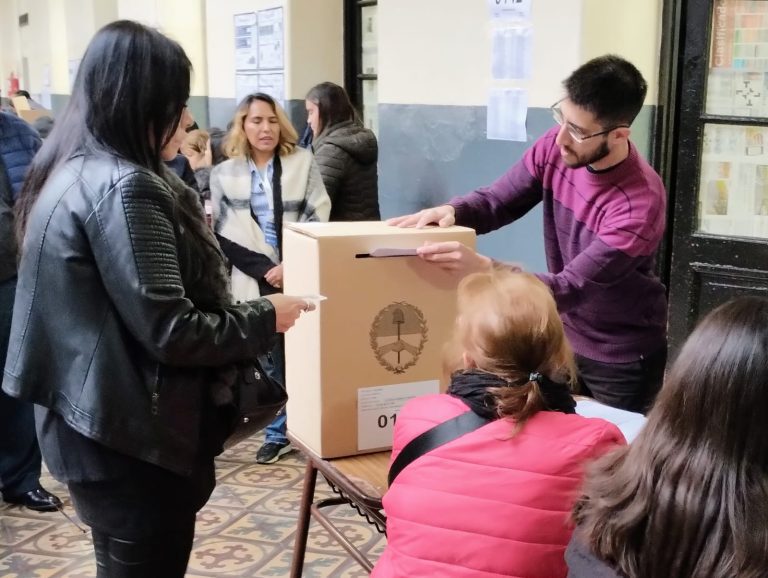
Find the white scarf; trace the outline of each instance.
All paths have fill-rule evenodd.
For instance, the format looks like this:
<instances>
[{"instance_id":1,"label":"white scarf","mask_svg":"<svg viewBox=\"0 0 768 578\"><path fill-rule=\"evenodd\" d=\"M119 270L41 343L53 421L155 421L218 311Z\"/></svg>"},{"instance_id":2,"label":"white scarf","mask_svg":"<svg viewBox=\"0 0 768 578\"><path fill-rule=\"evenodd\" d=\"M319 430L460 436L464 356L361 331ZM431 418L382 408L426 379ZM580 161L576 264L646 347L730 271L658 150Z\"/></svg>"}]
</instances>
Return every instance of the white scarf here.
<instances>
[{"instance_id":1,"label":"white scarf","mask_svg":"<svg viewBox=\"0 0 768 578\"><path fill-rule=\"evenodd\" d=\"M217 234L251 251L265 255L276 265L281 262L276 248L268 244L261 229L251 213L250 201L251 195L251 171L246 158L235 158L216 166L211 173L210 183L214 228ZM281 184L284 222L327 221L330 214L331 203L326 191L318 168L310 152L297 147L291 154L280 157L282 169ZM260 295L257 281L233 266L231 282L233 298L237 301L256 300ZM269 206L274 209L272 196L267 194Z\"/></svg>"}]
</instances>

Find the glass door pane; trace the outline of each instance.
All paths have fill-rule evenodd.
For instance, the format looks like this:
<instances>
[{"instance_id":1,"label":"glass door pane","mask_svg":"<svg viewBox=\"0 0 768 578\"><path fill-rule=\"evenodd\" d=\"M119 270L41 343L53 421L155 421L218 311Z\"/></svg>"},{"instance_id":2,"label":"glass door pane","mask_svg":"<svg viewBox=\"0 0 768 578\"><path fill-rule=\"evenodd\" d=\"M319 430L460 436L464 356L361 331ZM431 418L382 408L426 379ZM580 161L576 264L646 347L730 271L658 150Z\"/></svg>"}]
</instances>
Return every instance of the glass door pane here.
<instances>
[{"instance_id":1,"label":"glass door pane","mask_svg":"<svg viewBox=\"0 0 768 578\"><path fill-rule=\"evenodd\" d=\"M707 123L704 128L702 158L699 187L699 232L735 237L768 238L768 127L719 124Z\"/></svg>"},{"instance_id":2,"label":"glass door pane","mask_svg":"<svg viewBox=\"0 0 768 578\"><path fill-rule=\"evenodd\" d=\"M706 104L705 110L706 114L762 118L768 118L768 0L714 0Z\"/></svg>"},{"instance_id":3,"label":"glass door pane","mask_svg":"<svg viewBox=\"0 0 768 578\"><path fill-rule=\"evenodd\" d=\"M362 29L361 33L362 45L362 68L361 72L364 74L376 75L378 71L377 60L378 62L378 43L377 20L377 5L365 6L361 8L361 17Z\"/></svg>"}]
</instances>

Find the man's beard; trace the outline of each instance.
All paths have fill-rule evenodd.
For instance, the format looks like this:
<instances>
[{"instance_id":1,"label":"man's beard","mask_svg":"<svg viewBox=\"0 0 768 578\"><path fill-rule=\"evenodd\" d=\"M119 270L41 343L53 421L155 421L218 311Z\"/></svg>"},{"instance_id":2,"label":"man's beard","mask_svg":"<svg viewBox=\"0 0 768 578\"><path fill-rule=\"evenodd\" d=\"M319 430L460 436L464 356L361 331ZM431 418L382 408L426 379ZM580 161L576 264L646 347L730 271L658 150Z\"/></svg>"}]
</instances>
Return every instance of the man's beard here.
<instances>
[{"instance_id":1,"label":"man's beard","mask_svg":"<svg viewBox=\"0 0 768 578\"><path fill-rule=\"evenodd\" d=\"M598 162L607 156L610 152L607 141L604 139L599 147L594 152L587 156L580 156L572 149L566 147L567 151L572 155L576 157L576 161L572 162L568 162L565 158L563 160L568 167L574 169L584 167Z\"/></svg>"}]
</instances>

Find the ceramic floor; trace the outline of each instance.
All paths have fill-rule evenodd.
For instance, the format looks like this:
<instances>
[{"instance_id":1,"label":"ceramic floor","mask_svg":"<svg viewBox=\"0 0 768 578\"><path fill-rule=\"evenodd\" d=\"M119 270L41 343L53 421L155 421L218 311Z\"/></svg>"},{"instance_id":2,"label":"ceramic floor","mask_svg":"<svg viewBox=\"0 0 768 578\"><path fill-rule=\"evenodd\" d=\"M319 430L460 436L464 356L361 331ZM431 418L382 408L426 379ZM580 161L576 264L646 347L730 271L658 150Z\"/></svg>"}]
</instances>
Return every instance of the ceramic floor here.
<instances>
[{"instance_id":1,"label":"ceramic floor","mask_svg":"<svg viewBox=\"0 0 768 578\"><path fill-rule=\"evenodd\" d=\"M198 516L195 541L186 576L190 578L214 577L281 577L289 575L305 463L297 451L289 454L273 465L257 465L254 458L261 441L254 439L245 441L225 453L217 460L218 484L209 502ZM0 502L0 578L95 578L95 567L89 535L82 533L60 513L39 513ZM313 520L310 530L303 577L312 578L354 578L367 576L366 572ZM372 560L376 561L384 545L384 537L348 506L338 506L330 510L337 526ZM66 513L76 518L65 489L46 474L42 484L65 500ZM318 494L331 497L332 491L318 476Z\"/></svg>"}]
</instances>

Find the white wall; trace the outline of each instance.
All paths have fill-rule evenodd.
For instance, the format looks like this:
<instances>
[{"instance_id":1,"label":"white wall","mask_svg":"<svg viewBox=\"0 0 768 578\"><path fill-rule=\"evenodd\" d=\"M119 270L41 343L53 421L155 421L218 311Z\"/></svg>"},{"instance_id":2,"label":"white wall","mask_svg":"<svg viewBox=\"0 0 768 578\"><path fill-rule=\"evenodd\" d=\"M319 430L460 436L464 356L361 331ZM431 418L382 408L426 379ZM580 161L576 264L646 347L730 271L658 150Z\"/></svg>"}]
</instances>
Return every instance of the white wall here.
<instances>
[{"instance_id":1,"label":"white wall","mask_svg":"<svg viewBox=\"0 0 768 578\"><path fill-rule=\"evenodd\" d=\"M181 44L192 63L193 69L191 95L208 95L208 56L206 42L206 13L204 0L118 0L117 13L114 18L135 20L156 28Z\"/></svg>"},{"instance_id":2,"label":"white wall","mask_svg":"<svg viewBox=\"0 0 768 578\"><path fill-rule=\"evenodd\" d=\"M379 102L395 104L470 105L485 106L491 81L491 24L486 1L477 0L381 0L378 5L379 33ZM656 103L662 0L644 0L637 2L622 0L534 0L532 4L533 44L533 67L531 80L517 84L528 89L530 107L547 107L562 93L561 82L579 65L593 57L608 53L617 53L629 59L639 68L649 82L648 105Z\"/></svg>"},{"instance_id":3,"label":"white wall","mask_svg":"<svg viewBox=\"0 0 768 578\"><path fill-rule=\"evenodd\" d=\"M343 85L343 0L292 0L289 4L289 21L288 28L293 41L287 45L289 51L287 72L288 76L287 90L286 94L288 99L303 99L310 88L321 82L328 81Z\"/></svg>"},{"instance_id":4,"label":"white wall","mask_svg":"<svg viewBox=\"0 0 768 578\"><path fill-rule=\"evenodd\" d=\"M235 14L251 12L283 6L285 10L286 1L282 0L209 0L205 1L207 32L207 58L209 63L208 82L208 96L220 98L235 98L235 77L234 28L233 19ZM290 45L290 32L286 30L285 47Z\"/></svg>"},{"instance_id":5,"label":"white wall","mask_svg":"<svg viewBox=\"0 0 768 578\"><path fill-rule=\"evenodd\" d=\"M640 69L648 83L647 105L657 103L660 46L661 40L661 20L663 0L645 0L638 2L615 0L584 0L585 15L582 33L583 45L582 55L585 60L608 53L618 54L628 59Z\"/></svg>"},{"instance_id":6,"label":"white wall","mask_svg":"<svg viewBox=\"0 0 768 578\"><path fill-rule=\"evenodd\" d=\"M487 2L476 0L383 0L378 4L379 34L379 102L397 104L467 105L482 106L486 104L491 83L491 26ZM560 81L579 64L580 55L582 0L543 0L532 2L533 42L533 77L527 84L530 106L549 106L558 92Z\"/></svg>"},{"instance_id":7,"label":"white wall","mask_svg":"<svg viewBox=\"0 0 768 578\"><path fill-rule=\"evenodd\" d=\"M276 7L284 7L284 64L286 99L303 99L307 91L316 83L328 80L338 83L343 83L343 69L342 0L208 0L206 4L207 44L207 53L209 64L208 96L219 98L235 98L234 16L239 13L255 12Z\"/></svg>"}]
</instances>

